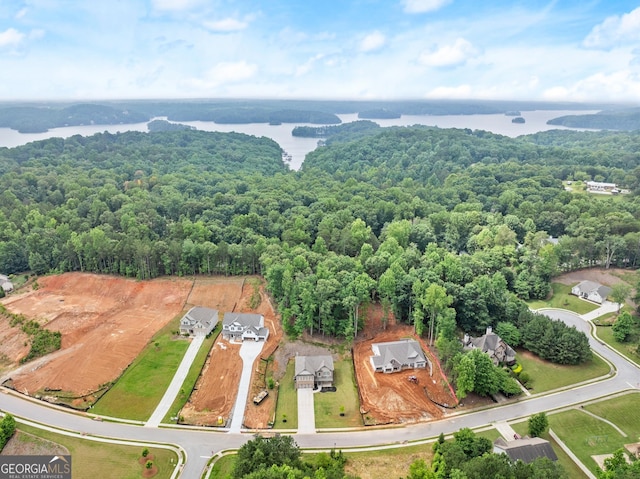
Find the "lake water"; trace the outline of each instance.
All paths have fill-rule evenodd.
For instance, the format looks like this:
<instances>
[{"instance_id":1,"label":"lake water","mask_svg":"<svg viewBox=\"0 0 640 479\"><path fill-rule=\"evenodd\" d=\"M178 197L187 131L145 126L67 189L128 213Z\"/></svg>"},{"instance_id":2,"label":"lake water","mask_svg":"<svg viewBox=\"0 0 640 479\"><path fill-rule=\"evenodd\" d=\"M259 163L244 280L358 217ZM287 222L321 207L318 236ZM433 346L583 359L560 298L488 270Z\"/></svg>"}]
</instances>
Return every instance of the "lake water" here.
<instances>
[{"instance_id":1,"label":"lake water","mask_svg":"<svg viewBox=\"0 0 640 479\"><path fill-rule=\"evenodd\" d=\"M597 111L547 110L521 111L527 123L521 124L512 123L512 117L501 114L477 115L405 115L397 119L375 120L381 127L419 125L436 126L442 128L468 128L474 130L486 130L494 133L512 137L554 129L568 129L564 127L545 124L548 120L561 116L575 114L589 114ZM291 156L290 168L298 171L307 153L316 149L318 140L313 138L292 137L291 132L296 125L292 124L270 125L261 123L241 124L219 124L203 121L182 122L204 131L237 132L260 137L264 136L273 139ZM55 137L67 138L74 135L88 136L107 131L111 133L130 131L148 131L146 122L134 124L73 126L52 129L44 133L22 133L6 128L0 128L0 147L14 147L34 141ZM338 114L343 123L358 121L357 114Z\"/></svg>"}]
</instances>

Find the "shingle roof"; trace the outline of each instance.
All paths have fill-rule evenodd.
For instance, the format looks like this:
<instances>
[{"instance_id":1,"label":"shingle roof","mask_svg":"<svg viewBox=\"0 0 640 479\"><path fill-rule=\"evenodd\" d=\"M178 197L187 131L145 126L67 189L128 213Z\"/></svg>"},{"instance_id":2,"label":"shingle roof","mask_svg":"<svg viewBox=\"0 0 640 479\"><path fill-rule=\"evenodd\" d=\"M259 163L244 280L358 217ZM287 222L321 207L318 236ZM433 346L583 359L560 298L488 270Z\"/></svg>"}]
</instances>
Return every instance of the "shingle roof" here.
<instances>
[{"instance_id":1,"label":"shingle roof","mask_svg":"<svg viewBox=\"0 0 640 479\"><path fill-rule=\"evenodd\" d=\"M334 365L332 356L328 355L321 355L317 356L295 356L295 377L303 373L314 374L323 367L326 367L332 371L334 370Z\"/></svg>"},{"instance_id":2,"label":"shingle roof","mask_svg":"<svg viewBox=\"0 0 640 479\"><path fill-rule=\"evenodd\" d=\"M576 287L583 293L588 294L597 291L602 298L606 298L612 292L612 288L602 285L596 282L586 280L579 283Z\"/></svg>"},{"instance_id":3,"label":"shingle roof","mask_svg":"<svg viewBox=\"0 0 640 479\"><path fill-rule=\"evenodd\" d=\"M507 441L501 437L494 442L494 446L504 452L513 460L520 460L526 463L529 463L540 457L546 457L554 461L558 459L549 442L541 438L527 438Z\"/></svg>"},{"instance_id":4,"label":"shingle roof","mask_svg":"<svg viewBox=\"0 0 640 479\"><path fill-rule=\"evenodd\" d=\"M223 317L223 325L230 325L236 322L245 327L249 327L262 328L262 323L263 318L260 314L227 312Z\"/></svg>"},{"instance_id":5,"label":"shingle roof","mask_svg":"<svg viewBox=\"0 0 640 479\"><path fill-rule=\"evenodd\" d=\"M414 340L404 340L382 343L378 343L372 344L372 348L375 354L372 358L373 363L375 367L382 367L395 361L401 365L421 361L426 363L426 358L418 342Z\"/></svg>"},{"instance_id":6,"label":"shingle roof","mask_svg":"<svg viewBox=\"0 0 640 479\"><path fill-rule=\"evenodd\" d=\"M191 308L185 315L183 318L183 321L188 321L190 325L194 325L199 323L208 328L213 329L218 322L218 311L210 308L196 306Z\"/></svg>"}]
</instances>

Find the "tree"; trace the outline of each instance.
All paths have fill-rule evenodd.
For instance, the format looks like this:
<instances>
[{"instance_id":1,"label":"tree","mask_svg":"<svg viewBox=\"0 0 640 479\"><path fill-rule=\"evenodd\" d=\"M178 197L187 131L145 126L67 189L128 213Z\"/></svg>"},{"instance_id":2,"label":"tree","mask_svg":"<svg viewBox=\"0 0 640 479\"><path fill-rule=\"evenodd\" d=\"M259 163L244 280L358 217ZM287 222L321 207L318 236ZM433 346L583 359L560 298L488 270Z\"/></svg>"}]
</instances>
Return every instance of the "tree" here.
<instances>
[{"instance_id":1,"label":"tree","mask_svg":"<svg viewBox=\"0 0 640 479\"><path fill-rule=\"evenodd\" d=\"M286 436L278 435L273 437L267 438L258 435L256 438L246 443L238 450L237 457L232 476L236 479L240 479L251 473L262 469L266 469L274 465L279 466L286 465L297 468L301 465L300 456L301 452L291 436Z\"/></svg>"},{"instance_id":2,"label":"tree","mask_svg":"<svg viewBox=\"0 0 640 479\"><path fill-rule=\"evenodd\" d=\"M618 314L621 308L624 304L631 293L632 287L625 283L617 283L612 286L611 297L614 302L618 303Z\"/></svg>"},{"instance_id":3,"label":"tree","mask_svg":"<svg viewBox=\"0 0 640 479\"><path fill-rule=\"evenodd\" d=\"M6 414L0 423L0 452L5 445L13 435L15 433L16 425L14 417L10 414Z\"/></svg>"},{"instance_id":4,"label":"tree","mask_svg":"<svg viewBox=\"0 0 640 479\"><path fill-rule=\"evenodd\" d=\"M548 419L545 412L540 412L542 413L535 414L530 417L528 421L528 434L532 437L540 437L549 428Z\"/></svg>"},{"instance_id":5,"label":"tree","mask_svg":"<svg viewBox=\"0 0 640 479\"><path fill-rule=\"evenodd\" d=\"M625 342L631 333L634 323L634 319L629 312L625 311L618 316L612 327L614 339L619 342Z\"/></svg>"},{"instance_id":6,"label":"tree","mask_svg":"<svg viewBox=\"0 0 640 479\"><path fill-rule=\"evenodd\" d=\"M437 317L453 302L453 298L448 295L445 288L435 283L431 283L418 298L418 300L429 316L429 339L430 345L433 345L434 337L434 331Z\"/></svg>"}]
</instances>

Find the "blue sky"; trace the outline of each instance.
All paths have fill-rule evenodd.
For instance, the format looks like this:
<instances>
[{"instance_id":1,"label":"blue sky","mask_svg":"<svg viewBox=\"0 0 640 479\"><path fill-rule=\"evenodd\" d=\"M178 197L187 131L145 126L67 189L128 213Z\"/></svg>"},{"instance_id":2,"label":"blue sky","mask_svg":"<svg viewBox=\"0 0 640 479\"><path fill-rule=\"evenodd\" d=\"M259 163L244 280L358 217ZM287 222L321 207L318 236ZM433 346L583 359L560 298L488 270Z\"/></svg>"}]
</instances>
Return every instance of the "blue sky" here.
<instances>
[{"instance_id":1,"label":"blue sky","mask_svg":"<svg viewBox=\"0 0 640 479\"><path fill-rule=\"evenodd\" d=\"M213 98L427 99L431 98L590 101L618 101L640 103L640 5L636 2L608 0L507 1L447 0L225 0L0 0L0 100L56 99Z\"/></svg>"}]
</instances>

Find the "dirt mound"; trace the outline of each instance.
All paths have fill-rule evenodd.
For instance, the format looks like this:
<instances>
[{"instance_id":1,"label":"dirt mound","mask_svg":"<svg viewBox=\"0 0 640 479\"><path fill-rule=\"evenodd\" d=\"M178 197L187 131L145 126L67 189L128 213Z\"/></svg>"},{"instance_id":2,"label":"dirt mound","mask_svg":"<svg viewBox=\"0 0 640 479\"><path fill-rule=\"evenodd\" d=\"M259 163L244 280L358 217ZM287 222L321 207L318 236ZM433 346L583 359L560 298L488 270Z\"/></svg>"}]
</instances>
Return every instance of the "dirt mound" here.
<instances>
[{"instance_id":1,"label":"dirt mound","mask_svg":"<svg viewBox=\"0 0 640 479\"><path fill-rule=\"evenodd\" d=\"M80 273L69 273L61 275L44 277L38 280L39 288L31 292L10 297L5 303L8 310L38 321L48 329L62 332L62 350L29 364L12 374L12 384L18 390L30 395L48 389L65 391L80 396L99 389L101 385L114 381L140 352L155 333L182 311L193 282L185 279L159 279L141 282L117 277Z\"/></svg>"}]
</instances>

